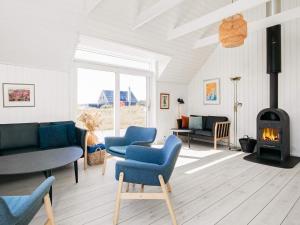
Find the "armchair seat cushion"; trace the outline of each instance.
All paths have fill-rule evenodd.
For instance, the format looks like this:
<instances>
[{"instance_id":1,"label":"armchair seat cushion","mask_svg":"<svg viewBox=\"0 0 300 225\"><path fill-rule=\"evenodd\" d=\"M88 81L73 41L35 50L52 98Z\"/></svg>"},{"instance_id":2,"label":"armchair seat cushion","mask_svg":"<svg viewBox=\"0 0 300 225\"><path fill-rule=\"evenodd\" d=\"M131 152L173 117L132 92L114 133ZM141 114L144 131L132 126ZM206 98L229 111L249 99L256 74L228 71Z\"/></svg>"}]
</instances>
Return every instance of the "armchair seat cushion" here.
<instances>
[{"instance_id":1,"label":"armchair seat cushion","mask_svg":"<svg viewBox=\"0 0 300 225\"><path fill-rule=\"evenodd\" d=\"M121 172L124 172L124 182L154 186L159 186L160 184L158 177L160 174L164 176L164 171L162 170L162 166L157 165L152 163L146 163L133 160L126 159L125 161L119 161L116 165L116 171L115 178L118 180ZM167 176L163 178L168 180Z\"/></svg>"},{"instance_id":2,"label":"armchair seat cushion","mask_svg":"<svg viewBox=\"0 0 300 225\"><path fill-rule=\"evenodd\" d=\"M109 150L118 154L125 155L126 154L126 150L128 146L127 145L125 146L111 146L109 149Z\"/></svg>"}]
</instances>

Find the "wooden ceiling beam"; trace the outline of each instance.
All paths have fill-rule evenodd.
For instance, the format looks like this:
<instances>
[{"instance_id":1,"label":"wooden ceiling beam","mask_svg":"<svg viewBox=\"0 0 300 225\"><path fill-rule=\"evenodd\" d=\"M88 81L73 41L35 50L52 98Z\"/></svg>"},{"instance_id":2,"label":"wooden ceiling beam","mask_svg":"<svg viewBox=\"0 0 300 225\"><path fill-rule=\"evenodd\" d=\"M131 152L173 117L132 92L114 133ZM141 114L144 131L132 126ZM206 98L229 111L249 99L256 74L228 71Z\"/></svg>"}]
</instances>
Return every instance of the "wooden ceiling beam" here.
<instances>
[{"instance_id":1,"label":"wooden ceiling beam","mask_svg":"<svg viewBox=\"0 0 300 225\"><path fill-rule=\"evenodd\" d=\"M152 6L141 12L137 18L137 22L133 28L134 30L139 28L141 27L152 20L176 6L183 2L185 0L160 0Z\"/></svg>"},{"instance_id":2,"label":"wooden ceiling beam","mask_svg":"<svg viewBox=\"0 0 300 225\"><path fill-rule=\"evenodd\" d=\"M188 34L203 28L220 21L223 19L228 17L246 10L248 10L255 7L270 1L271 0L240 0L225 6L203 16L199 18L186 23L175 28L169 32L168 36L168 40L172 40Z\"/></svg>"},{"instance_id":3,"label":"wooden ceiling beam","mask_svg":"<svg viewBox=\"0 0 300 225\"><path fill-rule=\"evenodd\" d=\"M248 26L248 33L253 33L255 32L275 25L284 23L294 19L300 18L300 7L296 7L298 8L291 9L275 15L273 16L267 17L263 19L249 23ZM204 47L213 44L217 44L219 41L218 34L214 34L216 35L209 36L205 38L198 40L195 44L193 48L196 49Z\"/></svg>"}]
</instances>

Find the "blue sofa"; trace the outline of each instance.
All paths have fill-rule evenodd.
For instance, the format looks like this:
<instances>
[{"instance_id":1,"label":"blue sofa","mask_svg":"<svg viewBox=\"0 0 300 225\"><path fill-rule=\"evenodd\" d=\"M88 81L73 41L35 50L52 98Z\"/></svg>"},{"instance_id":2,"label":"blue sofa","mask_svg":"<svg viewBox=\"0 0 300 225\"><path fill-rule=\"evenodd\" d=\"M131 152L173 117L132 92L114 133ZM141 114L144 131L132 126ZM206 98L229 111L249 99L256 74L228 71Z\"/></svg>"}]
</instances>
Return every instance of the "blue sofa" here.
<instances>
[{"instance_id":1,"label":"blue sofa","mask_svg":"<svg viewBox=\"0 0 300 225\"><path fill-rule=\"evenodd\" d=\"M87 153L86 148L86 130L81 129L76 127L74 121L58 121L60 122L38 123L29 123L7 124L0 124L0 156L5 155L22 153L35 151L39 151L47 149L54 149L62 147L67 147L82 148L85 157ZM86 162L85 167L86 169Z\"/></svg>"}]
</instances>

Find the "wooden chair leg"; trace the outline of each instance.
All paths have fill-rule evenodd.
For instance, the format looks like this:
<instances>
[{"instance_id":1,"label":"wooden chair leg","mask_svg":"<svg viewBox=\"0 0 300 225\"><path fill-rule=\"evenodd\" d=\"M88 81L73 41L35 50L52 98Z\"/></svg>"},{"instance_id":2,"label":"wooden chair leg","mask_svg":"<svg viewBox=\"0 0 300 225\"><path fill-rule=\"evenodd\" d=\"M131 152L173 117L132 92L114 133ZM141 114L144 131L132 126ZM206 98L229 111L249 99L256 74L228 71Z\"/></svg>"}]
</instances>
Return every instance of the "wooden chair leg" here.
<instances>
[{"instance_id":1,"label":"wooden chair leg","mask_svg":"<svg viewBox=\"0 0 300 225\"><path fill-rule=\"evenodd\" d=\"M228 146L229 151L231 149L230 144L230 137L227 138Z\"/></svg>"},{"instance_id":2,"label":"wooden chair leg","mask_svg":"<svg viewBox=\"0 0 300 225\"><path fill-rule=\"evenodd\" d=\"M173 191L172 190L170 183L168 181L167 185L167 189L169 193Z\"/></svg>"},{"instance_id":3,"label":"wooden chair leg","mask_svg":"<svg viewBox=\"0 0 300 225\"><path fill-rule=\"evenodd\" d=\"M131 183L127 183L126 190L126 192L129 192L130 184Z\"/></svg>"},{"instance_id":4,"label":"wooden chair leg","mask_svg":"<svg viewBox=\"0 0 300 225\"><path fill-rule=\"evenodd\" d=\"M140 192L143 193L144 191L144 184L141 184L141 187Z\"/></svg>"},{"instance_id":5,"label":"wooden chair leg","mask_svg":"<svg viewBox=\"0 0 300 225\"><path fill-rule=\"evenodd\" d=\"M47 216L47 220L45 224L50 225L55 225L53 212L50 199L49 194L46 194L44 198L45 211L46 211Z\"/></svg>"},{"instance_id":6,"label":"wooden chair leg","mask_svg":"<svg viewBox=\"0 0 300 225\"><path fill-rule=\"evenodd\" d=\"M102 175L104 175L106 170L107 158L108 157L107 154L108 154L104 149L104 160L102 168Z\"/></svg>"},{"instance_id":7,"label":"wooden chair leg","mask_svg":"<svg viewBox=\"0 0 300 225\"><path fill-rule=\"evenodd\" d=\"M84 170L88 169L87 168L87 143L88 135L86 134L85 138L84 153Z\"/></svg>"},{"instance_id":8,"label":"wooden chair leg","mask_svg":"<svg viewBox=\"0 0 300 225\"><path fill-rule=\"evenodd\" d=\"M214 138L214 150L218 149L217 148L217 140L218 139Z\"/></svg>"},{"instance_id":9,"label":"wooden chair leg","mask_svg":"<svg viewBox=\"0 0 300 225\"><path fill-rule=\"evenodd\" d=\"M166 202L168 208L172 221L173 225L177 225L177 223L175 215L173 208L173 207L169 198L167 187L167 185L165 183L162 175L158 175L160 176L158 177L160 182L161 187L163 192L164 198Z\"/></svg>"},{"instance_id":10,"label":"wooden chair leg","mask_svg":"<svg viewBox=\"0 0 300 225\"><path fill-rule=\"evenodd\" d=\"M114 225L117 225L119 220L120 207L121 201L121 196L123 184L124 174L122 171L119 176L119 180L117 194L115 206L115 210L113 222Z\"/></svg>"}]
</instances>

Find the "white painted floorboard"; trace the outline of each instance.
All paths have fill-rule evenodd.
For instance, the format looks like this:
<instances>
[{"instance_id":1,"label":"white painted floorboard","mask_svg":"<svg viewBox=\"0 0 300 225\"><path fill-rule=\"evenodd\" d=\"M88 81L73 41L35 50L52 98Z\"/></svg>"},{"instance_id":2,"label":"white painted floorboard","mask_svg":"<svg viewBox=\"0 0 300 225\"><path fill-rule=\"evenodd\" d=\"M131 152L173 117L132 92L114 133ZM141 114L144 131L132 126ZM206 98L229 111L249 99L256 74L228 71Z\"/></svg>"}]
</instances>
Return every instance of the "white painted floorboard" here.
<instances>
[{"instance_id":1,"label":"white painted floorboard","mask_svg":"<svg viewBox=\"0 0 300 225\"><path fill-rule=\"evenodd\" d=\"M242 225L246 224L257 225L274 225L278 224L289 225L300 225L300 164L292 169L282 169L249 162L242 158L247 154L234 152L226 150L214 151L210 145L199 145L193 144L191 149L183 148L178 163L171 180L173 191L170 196L174 207L178 223L188 225L209 225L213 224L232 225ZM112 224L117 183L114 177L114 171L115 159L108 161L107 175L101 176L101 166L93 166L84 171L82 159L79 163L79 183L75 184L74 174L72 165L53 171L56 179L53 189L53 205L56 224L61 225L108 225ZM121 204L120 225L146 225L150 224L161 225L172 224L164 201L157 200L123 200ZM44 178L42 173L22 176L0 177L0 195L8 195L29 194ZM39 225L44 223L45 219L44 209L42 208L30 225ZM145 187L146 192L161 190L156 187ZM133 191L139 191L138 184Z\"/></svg>"}]
</instances>

